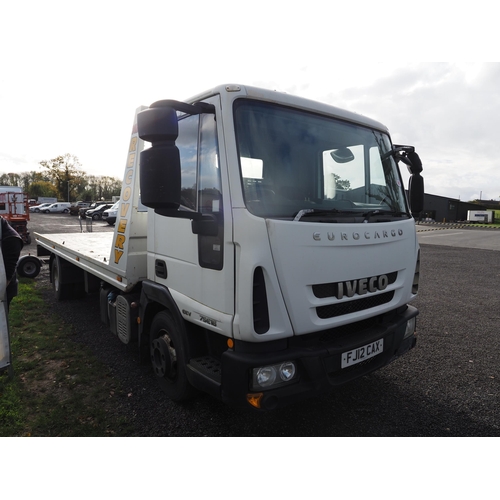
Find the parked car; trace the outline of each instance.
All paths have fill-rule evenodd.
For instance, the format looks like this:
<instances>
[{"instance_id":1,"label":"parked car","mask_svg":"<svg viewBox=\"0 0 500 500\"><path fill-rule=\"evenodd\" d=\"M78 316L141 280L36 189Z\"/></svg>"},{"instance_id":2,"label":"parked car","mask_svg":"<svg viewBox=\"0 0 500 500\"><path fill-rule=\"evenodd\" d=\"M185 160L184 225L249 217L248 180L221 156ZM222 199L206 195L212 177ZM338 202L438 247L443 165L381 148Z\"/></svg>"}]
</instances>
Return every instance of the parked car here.
<instances>
[{"instance_id":1,"label":"parked car","mask_svg":"<svg viewBox=\"0 0 500 500\"><path fill-rule=\"evenodd\" d=\"M81 207L82 208L90 208L91 203L89 202L78 201L71 204L69 213L71 214L69 215L79 215Z\"/></svg>"},{"instance_id":2,"label":"parked car","mask_svg":"<svg viewBox=\"0 0 500 500\"><path fill-rule=\"evenodd\" d=\"M44 213L69 213L69 211L71 204L68 202L58 202L50 205L41 210Z\"/></svg>"},{"instance_id":3,"label":"parked car","mask_svg":"<svg viewBox=\"0 0 500 500\"><path fill-rule=\"evenodd\" d=\"M101 205L106 204L110 207L113 203L113 202L106 200L102 200L104 201L93 202L87 207L80 208L79 210L79 214L80 218L85 218L87 212L96 208Z\"/></svg>"},{"instance_id":4,"label":"parked car","mask_svg":"<svg viewBox=\"0 0 500 500\"><path fill-rule=\"evenodd\" d=\"M87 207L80 207L79 210L78 214L81 218L85 218L86 212L93 209L97 208L98 205L103 203L93 202Z\"/></svg>"},{"instance_id":5,"label":"parked car","mask_svg":"<svg viewBox=\"0 0 500 500\"><path fill-rule=\"evenodd\" d=\"M87 218L92 218L92 220L98 220L102 218L102 215L105 210L110 208L113 205L109 204L102 204L93 209L87 210L85 216Z\"/></svg>"},{"instance_id":6,"label":"parked car","mask_svg":"<svg viewBox=\"0 0 500 500\"><path fill-rule=\"evenodd\" d=\"M39 213L39 212L43 211L44 208L46 208L52 204L53 203L42 203L42 204L31 206L29 207L29 211Z\"/></svg>"},{"instance_id":7,"label":"parked car","mask_svg":"<svg viewBox=\"0 0 500 500\"><path fill-rule=\"evenodd\" d=\"M113 225L116 221L117 217L118 207L120 202L118 201L112 206L108 209L103 212L102 215L102 219L109 223L107 224Z\"/></svg>"}]
</instances>

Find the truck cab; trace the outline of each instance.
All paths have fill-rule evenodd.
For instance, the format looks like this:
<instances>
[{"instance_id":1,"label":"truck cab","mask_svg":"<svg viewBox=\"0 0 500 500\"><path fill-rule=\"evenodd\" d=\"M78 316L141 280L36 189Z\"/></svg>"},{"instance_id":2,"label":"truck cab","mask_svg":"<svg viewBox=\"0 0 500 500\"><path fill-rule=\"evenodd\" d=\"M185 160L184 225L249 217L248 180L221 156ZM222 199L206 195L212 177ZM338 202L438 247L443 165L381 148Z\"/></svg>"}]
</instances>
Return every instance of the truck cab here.
<instances>
[{"instance_id":1,"label":"truck cab","mask_svg":"<svg viewBox=\"0 0 500 500\"><path fill-rule=\"evenodd\" d=\"M423 193L420 160L411 146L393 146L387 128L376 121L338 109L283 94L230 84L198 97L187 106L170 101L157 102L138 115L139 136L152 146L141 153L141 201L153 211L148 228L148 280L170 291L182 319L188 324L226 338L228 344L215 356L223 378L222 399L246 398L260 408L273 408L307 394L319 393L381 367L414 346L417 309L407 304L415 298L418 288L419 250L411 210L419 212ZM400 160L411 169L413 206L407 202L398 165ZM152 355L153 362L169 350L159 339ZM217 378L215 393L221 389Z\"/></svg>"}]
</instances>

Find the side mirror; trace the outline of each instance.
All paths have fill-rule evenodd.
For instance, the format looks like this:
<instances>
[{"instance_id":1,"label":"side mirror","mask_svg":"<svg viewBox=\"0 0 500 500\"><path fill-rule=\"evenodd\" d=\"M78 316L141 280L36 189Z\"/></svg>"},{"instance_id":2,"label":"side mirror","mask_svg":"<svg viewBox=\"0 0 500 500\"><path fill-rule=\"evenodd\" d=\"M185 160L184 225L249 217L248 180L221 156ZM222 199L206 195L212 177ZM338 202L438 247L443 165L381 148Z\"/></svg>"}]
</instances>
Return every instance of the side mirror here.
<instances>
[{"instance_id":1,"label":"side mirror","mask_svg":"<svg viewBox=\"0 0 500 500\"><path fill-rule=\"evenodd\" d=\"M192 105L172 100L162 100L154 103L137 115L137 125L139 137L144 140L152 143L151 148L145 150L140 153L140 178L141 200L143 205L154 209L158 213L162 212L166 215L177 216L181 198L181 168L179 151L175 144L178 134L178 124L177 111L190 114L215 113L215 106L200 101Z\"/></svg>"},{"instance_id":2,"label":"side mirror","mask_svg":"<svg viewBox=\"0 0 500 500\"><path fill-rule=\"evenodd\" d=\"M412 152L407 155L412 165L408 165L408 169L411 175L409 181L409 197L410 207L412 214L418 214L423 211L424 205L424 178L420 175L423 170L422 163L417 153Z\"/></svg>"},{"instance_id":3,"label":"side mirror","mask_svg":"<svg viewBox=\"0 0 500 500\"><path fill-rule=\"evenodd\" d=\"M415 151L407 153L407 158L410 162L410 164L407 164L408 171L412 174L420 174L423 170L422 162L421 161L418 154Z\"/></svg>"},{"instance_id":4,"label":"side mirror","mask_svg":"<svg viewBox=\"0 0 500 500\"><path fill-rule=\"evenodd\" d=\"M152 143L152 147L140 152L140 179L141 201L145 206L156 209L178 209L180 204L181 184L181 178L180 157L178 149L175 144L178 134L178 124L176 110L166 105L159 107L151 107L139 113L137 117L137 123L139 138Z\"/></svg>"},{"instance_id":5,"label":"side mirror","mask_svg":"<svg viewBox=\"0 0 500 500\"><path fill-rule=\"evenodd\" d=\"M424 205L424 180L419 174L415 174L410 177L409 182L409 197L410 207L412 214L418 214L423 211Z\"/></svg>"},{"instance_id":6,"label":"side mirror","mask_svg":"<svg viewBox=\"0 0 500 500\"><path fill-rule=\"evenodd\" d=\"M393 155L396 161L401 161L406 164L410 175L408 190L410 207L413 216L423 211L424 205L424 178L420 175L423 170L422 163L419 156L415 151L414 146L394 145L392 150L385 154L382 159L390 155Z\"/></svg>"}]
</instances>

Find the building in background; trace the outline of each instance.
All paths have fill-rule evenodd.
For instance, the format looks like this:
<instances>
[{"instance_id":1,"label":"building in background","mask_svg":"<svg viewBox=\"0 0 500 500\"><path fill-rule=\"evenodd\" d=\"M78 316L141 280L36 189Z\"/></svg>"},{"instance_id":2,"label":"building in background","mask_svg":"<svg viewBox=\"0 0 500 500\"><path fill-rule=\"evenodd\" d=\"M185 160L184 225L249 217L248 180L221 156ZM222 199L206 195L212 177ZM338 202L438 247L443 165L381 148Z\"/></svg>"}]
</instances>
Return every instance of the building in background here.
<instances>
[{"instance_id":1,"label":"building in background","mask_svg":"<svg viewBox=\"0 0 500 500\"><path fill-rule=\"evenodd\" d=\"M436 222L446 222L467 221L467 211L488 210L492 210L497 211L500 215L500 202L492 200L487 201L483 200L479 203L466 202L451 198L429 194L425 194L424 199L424 209L421 216L421 220L431 219Z\"/></svg>"}]
</instances>

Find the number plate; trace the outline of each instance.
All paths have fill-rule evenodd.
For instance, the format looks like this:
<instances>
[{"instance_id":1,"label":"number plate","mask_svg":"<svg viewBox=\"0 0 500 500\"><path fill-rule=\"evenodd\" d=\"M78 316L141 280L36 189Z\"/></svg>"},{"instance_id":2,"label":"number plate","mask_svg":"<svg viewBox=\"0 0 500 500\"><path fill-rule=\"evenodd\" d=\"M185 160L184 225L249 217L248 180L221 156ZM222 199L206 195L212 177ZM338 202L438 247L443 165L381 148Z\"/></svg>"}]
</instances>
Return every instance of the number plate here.
<instances>
[{"instance_id":1,"label":"number plate","mask_svg":"<svg viewBox=\"0 0 500 500\"><path fill-rule=\"evenodd\" d=\"M383 338L374 342L350 351L343 353L341 363L341 368L345 368L359 363L363 361L373 357L383 352Z\"/></svg>"}]
</instances>

